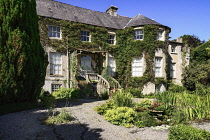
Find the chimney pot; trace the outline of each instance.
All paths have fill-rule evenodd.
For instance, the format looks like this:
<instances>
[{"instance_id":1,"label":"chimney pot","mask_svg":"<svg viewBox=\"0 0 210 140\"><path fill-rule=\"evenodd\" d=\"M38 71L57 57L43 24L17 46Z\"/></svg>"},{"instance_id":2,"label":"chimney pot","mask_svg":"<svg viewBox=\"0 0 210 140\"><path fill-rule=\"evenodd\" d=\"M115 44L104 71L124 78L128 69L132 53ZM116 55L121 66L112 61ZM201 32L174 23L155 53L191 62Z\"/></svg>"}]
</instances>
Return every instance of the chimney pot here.
<instances>
[{"instance_id":1,"label":"chimney pot","mask_svg":"<svg viewBox=\"0 0 210 140\"><path fill-rule=\"evenodd\" d=\"M117 16L117 13L118 7L111 5L106 11L106 13L112 15L113 16Z\"/></svg>"}]
</instances>

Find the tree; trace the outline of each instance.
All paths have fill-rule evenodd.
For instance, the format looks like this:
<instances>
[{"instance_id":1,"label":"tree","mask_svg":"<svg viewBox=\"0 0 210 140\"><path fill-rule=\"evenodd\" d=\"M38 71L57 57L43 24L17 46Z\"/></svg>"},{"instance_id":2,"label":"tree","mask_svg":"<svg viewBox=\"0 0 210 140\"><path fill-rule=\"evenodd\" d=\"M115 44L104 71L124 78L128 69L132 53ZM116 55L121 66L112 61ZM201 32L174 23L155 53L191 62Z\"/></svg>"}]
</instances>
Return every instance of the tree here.
<instances>
[{"instance_id":1,"label":"tree","mask_svg":"<svg viewBox=\"0 0 210 140\"><path fill-rule=\"evenodd\" d=\"M36 0L1 0L0 3L0 103L18 102L23 101L31 101L35 99L39 94L44 83L45 76L46 72L47 60L43 47L41 46L38 25L38 17L36 11Z\"/></svg>"},{"instance_id":2,"label":"tree","mask_svg":"<svg viewBox=\"0 0 210 140\"><path fill-rule=\"evenodd\" d=\"M179 37L183 39L183 43L185 47L195 48L199 46L205 42L203 41L201 41L197 36L193 35L184 35Z\"/></svg>"},{"instance_id":3,"label":"tree","mask_svg":"<svg viewBox=\"0 0 210 140\"><path fill-rule=\"evenodd\" d=\"M206 87L210 85L210 60L209 60L204 63L200 64L195 61L193 62L188 66L184 69L183 78L182 82L183 84L187 89L192 91L197 89L198 85L204 85L202 86Z\"/></svg>"},{"instance_id":4,"label":"tree","mask_svg":"<svg viewBox=\"0 0 210 140\"><path fill-rule=\"evenodd\" d=\"M207 42L199 46L193 50L192 55L192 60L194 60L198 63L202 63L208 61L206 60L210 59L209 49L210 45L210 41Z\"/></svg>"}]
</instances>

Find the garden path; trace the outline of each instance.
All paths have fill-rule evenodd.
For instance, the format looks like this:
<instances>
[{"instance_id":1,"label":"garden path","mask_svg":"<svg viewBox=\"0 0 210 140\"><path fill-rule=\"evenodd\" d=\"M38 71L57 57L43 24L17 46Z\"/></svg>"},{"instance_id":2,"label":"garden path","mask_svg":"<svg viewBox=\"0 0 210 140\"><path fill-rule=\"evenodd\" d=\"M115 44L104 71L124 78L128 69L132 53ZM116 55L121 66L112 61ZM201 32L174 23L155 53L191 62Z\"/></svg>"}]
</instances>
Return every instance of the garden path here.
<instances>
[{"instance_id":1,"label":"garden path","mask_svg":"<svg viewBox=\"0 0 210 140\"><path fill-rule=\"evenodd\" d=\"M75 120L71 122L53 126L47 126L42 124L40 120L42 118L46 115L47 110L43 109L37 109L8 114L0 116L0 140L24 140L28 139L33 140L137 140L135 139L142 140L166 140L168 135L168 130L155 130L151 128L139 128L135 127L131 128L126 128L121 126L117 126L112 124L108 122L100 115L96 113L93 109L94 107L105 103L105 101L91 100L79 100L75 102L71 102L67 104L65 103L59 103L56 109L61 110L63 106L67 106L66 108L75 118Z\"/></svg>"}]
</instances>

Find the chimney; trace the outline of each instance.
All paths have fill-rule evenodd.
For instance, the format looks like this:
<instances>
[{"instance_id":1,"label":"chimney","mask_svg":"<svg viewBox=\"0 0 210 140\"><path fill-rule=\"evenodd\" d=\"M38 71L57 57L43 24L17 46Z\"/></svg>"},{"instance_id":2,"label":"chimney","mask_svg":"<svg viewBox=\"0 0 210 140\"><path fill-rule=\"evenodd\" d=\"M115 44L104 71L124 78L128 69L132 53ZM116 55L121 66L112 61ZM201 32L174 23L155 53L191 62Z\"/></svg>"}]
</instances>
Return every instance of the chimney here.
<instances>
[{"instance_id":1,"label":"chimney","mask_svg":"<svg viewBox=\"0 0 210 140\"><path fill-rule=\"evenodd\" d=\"M178 38L177 37L176 42L182 43L183 41L183 39L182 38Z\"/></svg>"},{"instance_id":2,"label":"chimney","mask_svg":"<svg viewBox=\"0 0 210 140\"><path fill-rule=\"evenodd\" d=\"M118 7L111 5L106 11L106 13L112 15L113 16L117 16L117 13Z\"/></svg>"}]
</instances>

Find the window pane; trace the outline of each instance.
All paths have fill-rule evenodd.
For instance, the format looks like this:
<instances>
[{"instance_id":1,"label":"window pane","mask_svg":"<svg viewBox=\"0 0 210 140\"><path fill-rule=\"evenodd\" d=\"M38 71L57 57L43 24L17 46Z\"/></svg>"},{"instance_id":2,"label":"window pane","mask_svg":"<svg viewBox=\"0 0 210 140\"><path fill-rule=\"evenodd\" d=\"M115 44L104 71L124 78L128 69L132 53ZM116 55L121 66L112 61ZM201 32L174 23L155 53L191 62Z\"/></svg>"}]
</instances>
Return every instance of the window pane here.
<instances>
[{"instance_id":1,"label":"window pane","mask_svg":"<svg viewBox=\"0 0 210 140\"><path fill-rule=\"evenodd\" d=\"M50 53L50 73L51 75L58 74L62 74L62 63L61 54L57 53Z\"/></svg>"},{"instance_id":2,"label":"window pane","mask_svg":"<svg viewBox=\"0 0 210 140\"><path fill-rule=\"evenodd\" d=\"M138 58L133 58L132 65L132 76L138 76L136 77L141 76L143 75L142 70L142 58L140 57L136 57Z\"/></svg>"},{"instance_id":3,"label":"window pane","mask_svg":"<svg viewBox=\"0 0 210 140\"><path fill-rule=\"evenodd\" d=\"M160 77L161 76L162 66L162 62L161 64L162 58L160 57L156 57L155 60L155 75L156 77Z\"/></svg>"},{"instance_id":4,"label":"window pane","mask_svg":"<svg viewBox=\"0 0 210 140\"><path fill-rule=\"evenodd\" d=\"M48 35L49 37L60 38L61 37L60 32L60 27L52 26L48 26Z\"/></svg>"}]
</instances>

